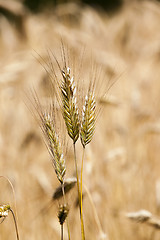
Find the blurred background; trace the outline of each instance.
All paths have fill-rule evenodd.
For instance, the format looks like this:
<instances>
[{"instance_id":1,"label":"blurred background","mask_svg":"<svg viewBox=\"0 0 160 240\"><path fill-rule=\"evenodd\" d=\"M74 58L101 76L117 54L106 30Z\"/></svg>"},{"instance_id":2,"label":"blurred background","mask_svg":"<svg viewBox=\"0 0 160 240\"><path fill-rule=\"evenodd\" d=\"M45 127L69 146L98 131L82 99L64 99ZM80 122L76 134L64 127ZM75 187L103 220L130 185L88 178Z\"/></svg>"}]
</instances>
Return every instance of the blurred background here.
<instances>
[{"instance_id":1,"label":"blurred background","mask_svg":"<svg viewBox=\"0 0 160 240\"><path fill-rule=\"evenodd\" d=\"M61 40L70 49L74 60L78 62L80 54L84 51L80 79L90 73L93 60L103 73L96 78L101 83L115 82L105 97L98 95L97 100L99 107L103 109L98 119L94 139L86 149L86 156L84 164L84 181L91 195L97 211L103 231L106 235L100 234L93 209L84 188L84 211L86 239L135 240L160 239L160 231L144 224L132 222L126 218L126 213L145 209L160 217L160 101L160 1L135 0L91 1L26 0L22 1L10 0L0 0L0 174L9 178L14 187L16 197L18 221L20 235L22 240L60 239L60 228L57 218L58 207L61 201L52 201L53 192L59 185L46 148L41 131L32 111L28 97L34 88L43 103L48 101L49 95L48 76L44 68L48 60L48 52L54 53L61 62ZM74 189L66 196L70 209L69 216L71 239L80 239L80 231L79 212L75 206L76 198L76 190ZM15 206L13 194L10 185L5 179L0 178L0 204L10 203L15 212ZM7 240L16 239L12 218L9 216L0 226L0 239ZM67 171L66 178L74 176L73 152L71 143L69 141L66 156ZM82 150L79 142L77 146L78 156L78 162L80 167ZM65 225L65 239L67 239L67 229Z\"/></svg>"},{"instance_id":2,"label":"blurred background","mask_svg":"<svg viewBox=\"0 0 160 240\"><path fill-rule=\"evenodd\" d=\"M43 8L48 8L48 6L55 6L59 4L72 2L82 4L88 4L92 6L93 7L98 8L102 8L109 11L113 11L113 10L117 9L122 6L123 2L123 0L112 0L114 1L106 0L107 1L102 0L98 1L96 0L92 1L88 0L77 0L73 1L69 0L46 0L48 1L42 0L32 0L34 1L29 0L25 0L24 3L27 7L28 7L33 11L37 11L45 9Z\"/></svg>"}]
</instances>

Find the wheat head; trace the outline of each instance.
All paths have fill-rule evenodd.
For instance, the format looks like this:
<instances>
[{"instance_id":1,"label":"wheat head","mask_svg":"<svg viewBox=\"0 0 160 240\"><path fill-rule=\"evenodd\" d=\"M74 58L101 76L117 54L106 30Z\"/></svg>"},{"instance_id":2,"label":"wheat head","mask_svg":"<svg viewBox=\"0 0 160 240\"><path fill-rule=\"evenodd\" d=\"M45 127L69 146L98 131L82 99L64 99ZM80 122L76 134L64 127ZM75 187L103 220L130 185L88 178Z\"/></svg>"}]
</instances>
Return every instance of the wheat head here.
<instances>
[{"instance_id":1,"label":"wheat head","mask_svg":"<svg viewBox=\"0 0 160 240\"><path fill-rule=\"evenodd\" d=\"M60 205L58 213L58 217L60 225L64 225L63 224L65 221L68 215L69 211L69 209L67 205L65 204L61 205Z\"/></svg>"},{"instance_id":2,"label":"wheat head","mask_svg":"<svg viewBox=\"0 0 160 240\"><path fill-rule=\"evenodd\" d=\"M4 204L6 205L1 205L0 208L0 218L3 217L9 216L8 215L8 214L10 210L10 205L8 204Z\"/></svg>"},{"instance_id":3,"label":"wheat head","mask_svg":"<svg viewBox=\"0 0 160 240\"><path fill-rule=\"evenodd\" d=\"M73 75L71 78L70 69L69 67L68 67L63 70L62 69L62 73L63 79L60 88L61 92L62 104L62 110L63 116L67 129L67 131L74 143L78 140L79 136L79 125L80 127L78 110L76 98L76 88Z\"/></svg>"},{"instance_id":4,"label":"wheat head","mask_svg":"<svg viewBox=\"0 0 160 240\"><path fill-rule=\"evenodd\" d=\"M96 114L96 103L94 93L90 92L86 95L85 100L85 101L82 112L82 116L81 129L80 134L81 142L84 148L85 147L91 141L94 133L95 128Z\"/></svg>"},{"instance_id":5,"label":"wheat head","mask_svg":"<svg viewBox=\"0 0 160 240\"><path fill-rule=\"evenodd\" d=\"M48 115L44 114L43 117L43 130L45 133L47 139L48 144L48 148L52 158L54 167L58 180L62 183L64 182L64 178L66 171L65 161L61 145L59 139L59 138L55 130L54 123L49 114Z\"/></svg>"}]
</instances>

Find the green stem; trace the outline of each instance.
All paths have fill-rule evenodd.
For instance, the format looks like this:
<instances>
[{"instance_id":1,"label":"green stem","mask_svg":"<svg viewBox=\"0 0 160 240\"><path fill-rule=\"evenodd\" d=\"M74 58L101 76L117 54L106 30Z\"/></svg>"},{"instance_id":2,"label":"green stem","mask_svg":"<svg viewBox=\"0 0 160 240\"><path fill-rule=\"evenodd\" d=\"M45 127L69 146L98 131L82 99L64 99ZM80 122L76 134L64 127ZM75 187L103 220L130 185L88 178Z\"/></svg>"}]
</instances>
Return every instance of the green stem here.
<instances>
[{"instance_id":1,"label":"green stem","mask_svg":"<svg viewBox=\"0 0 160 240\"><path fill-rule=\"evenodd\" d=\"M15 215L12 209L10 207L10 211L12 214L15 226L16 233L17 239L17 240L21 239L19 237L18 231L18 228Z\"/></svg>"},{"instance_id":2,"label":"green stem","mask_svg":"<svg viewBox=\"0 0 160 240\"><path fill-rule=\"evenodd\" d=\"M82 240L85 240L84 226L83 219L83 214L81 200L81 195L79 183L78 169L77 164L76 152L75 143L73 145L74 149L74 153L75 167L76 171L77 185L78 196L79 206L80 211L81 227L81 232Z\"/></svg>"}]
</instances>

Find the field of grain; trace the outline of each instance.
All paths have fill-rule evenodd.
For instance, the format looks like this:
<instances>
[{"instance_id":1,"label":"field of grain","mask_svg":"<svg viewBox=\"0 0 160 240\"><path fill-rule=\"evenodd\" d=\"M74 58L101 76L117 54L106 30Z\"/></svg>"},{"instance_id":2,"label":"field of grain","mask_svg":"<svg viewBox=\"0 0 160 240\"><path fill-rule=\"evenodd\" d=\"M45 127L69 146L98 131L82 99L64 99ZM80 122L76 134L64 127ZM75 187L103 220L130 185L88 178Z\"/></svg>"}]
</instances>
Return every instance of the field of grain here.
<instances>
[{"instance_id":1,"label":"field of grain","mask_svg":"<svg viewBox=\"0 0 160 240\"><path fill-rule=\"evenodd\" d=\"M102 86L108 82L115 82L104 97L99 93L97 100L101 113L98 117L95 134L92 141L86 148L83 177L84 182L91 195L100 221L101 229L97 224L94 210L89 197L84 187L83 211L85 226L86 239L131 240L158 240L160 236L160 230L152 226L142 223L132 221L126 217L127 213L134 212L145 209L160 219L160 65L160 4L155 1L126 1L123 7L116 13L109 15L102 11L98 11L88 6L82 6L73 4L61 5L47 11L34 15L29 12L21 5L13 4L12 8L8 10L10 14L4 12L0 16L0 136L0 175L7 177L12 183L15 191L19 233L22 240L60 239L60 227L57 217L57 213L61 200L52 201L53 192L59 185L47 151L39 125L33 115L28 98L33 87L42 101L48 100L49 91L48 76L44 68L49 52L54 53L59 59L61 42L73 52L75 59L79 59L80 53L83 53L80 81L84 73L91 72L91 62L94 61L99 68L103 71L98 80ZM76 207L77 195L75 188L66 196L70 209L68 219L70 227L71 239L81 239L80 228L79 211ZM15 204L13 193L10 185L4 178L0 178L0 204L9 204L16 213ZM12 218L10 214L0 226L0 239L5 240L17 239ZM72 145L68 140L66 150L66 178L75 176ZM79 168L82 153L80 144L78 142L78 160ZM67 239L67 228L65 224L64 239Z\"/></svg>"}]
</instances>

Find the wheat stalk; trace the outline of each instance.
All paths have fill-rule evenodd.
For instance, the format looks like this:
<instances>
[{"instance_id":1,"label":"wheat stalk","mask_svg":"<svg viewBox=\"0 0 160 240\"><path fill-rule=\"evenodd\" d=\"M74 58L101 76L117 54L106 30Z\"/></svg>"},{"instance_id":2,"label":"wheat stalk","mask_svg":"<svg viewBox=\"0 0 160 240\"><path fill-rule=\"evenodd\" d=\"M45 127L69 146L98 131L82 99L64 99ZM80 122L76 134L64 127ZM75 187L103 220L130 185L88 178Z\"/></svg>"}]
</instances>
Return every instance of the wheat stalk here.
<instances>
[{"instance_id":1,"label":"wheat stalk","mask_svg":"<svg viewBox=\"0 0 160 240\"><path fill-rule=\"evenodd\" d=\"M62 112L63 116L66 126L68 134L71 138L73 140L74 156L76 172L77 183L77 187L79 203L80 212L81 224L81 228L82 240L85 240L84 226L83 219L82 208L80 191L79 182L78 170L76 153L76 149L75 145L79 137L79 130L80 126L78 108L76 98L76 88L73 75L71 78L71 73L70 68L66 66L66 62L65 64L65 68L61 71L63 78L63 79L60 86L61 95L62 107Z\"/></svg>"}]
</instances>

